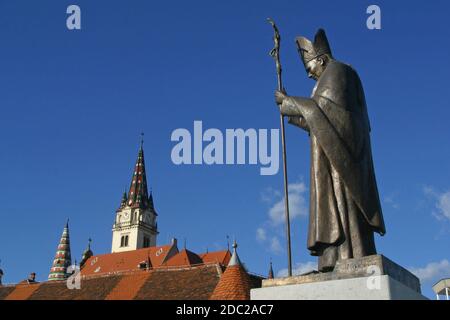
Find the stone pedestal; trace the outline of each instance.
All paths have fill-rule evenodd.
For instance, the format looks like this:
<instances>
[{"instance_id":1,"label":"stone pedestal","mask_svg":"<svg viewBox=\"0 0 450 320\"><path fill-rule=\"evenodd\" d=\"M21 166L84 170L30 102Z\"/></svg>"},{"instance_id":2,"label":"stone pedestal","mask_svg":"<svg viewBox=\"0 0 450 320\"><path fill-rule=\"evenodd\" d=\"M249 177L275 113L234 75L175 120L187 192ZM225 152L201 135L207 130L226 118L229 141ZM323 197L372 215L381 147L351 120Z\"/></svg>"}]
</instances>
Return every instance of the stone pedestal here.
<instances>
[{"instance_id":1,"label":"stone pedestal","mask_svg":"<svg viewBox=\"0 0 450 320\"><path fill-rule=\"evenodd\" d=\"M418 278L407 270L381 255L374 255L361 258L339 261L333 272L325 273L313 273L305 275L263 280L261 288L251 290L251 300L381 300L428 299L421 294L420 283Z\"/></svg>"}]
</instances>

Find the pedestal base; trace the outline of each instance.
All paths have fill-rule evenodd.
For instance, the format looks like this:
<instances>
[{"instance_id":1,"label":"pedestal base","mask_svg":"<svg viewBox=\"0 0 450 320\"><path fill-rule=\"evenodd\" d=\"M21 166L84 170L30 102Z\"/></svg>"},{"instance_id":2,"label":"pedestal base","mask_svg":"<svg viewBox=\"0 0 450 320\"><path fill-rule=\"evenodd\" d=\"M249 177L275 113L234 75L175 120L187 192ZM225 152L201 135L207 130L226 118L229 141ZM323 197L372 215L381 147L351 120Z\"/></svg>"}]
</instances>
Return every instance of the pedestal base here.
<instances>
[{"instance_id":1,"label":"pedestal base","mask_svg":"<svg viewBox=\"0 0 450 320\"><path fill-rule=\"evenodd\" d=\"M392 278L385 275L383 276L377 276L379 287L368 287L368 283L374 284L375 280L368 277L338 280L332 280L321 282L260 288L251 290L251 300L426 300L427 298Z\"/></svg>"},{"instance_id":2,"label":"pedestal base","mask_svg":"<svg viewBox=\"0 0 450 320\"><path fill-rule=\"evenodd\" d=\"M356 259L351 259L338 262L333 272L312 274L282 278L263 280L262 288L251 289L251 300L258 300L419 300L428 299L421 294L419 279L407 270L381 255L375 255Z\"/></svg>"}]
</instances>

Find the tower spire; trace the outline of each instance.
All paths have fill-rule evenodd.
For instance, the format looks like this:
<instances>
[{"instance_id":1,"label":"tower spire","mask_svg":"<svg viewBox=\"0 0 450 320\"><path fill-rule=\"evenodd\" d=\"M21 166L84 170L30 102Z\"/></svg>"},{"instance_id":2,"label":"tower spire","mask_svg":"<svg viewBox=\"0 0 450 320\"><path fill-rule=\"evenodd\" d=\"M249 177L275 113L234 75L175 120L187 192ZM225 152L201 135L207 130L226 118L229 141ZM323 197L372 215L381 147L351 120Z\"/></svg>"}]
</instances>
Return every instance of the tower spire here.
<instances>
[{"instance_id":1,"label":"tower spire","mask_svg":"<svg viewBox=\"0 0 450 320\"><path fill-rule=\"evenodd\" d=\"M62 280L66 279L69 275L67 273L67 269L71 264L71 253L70 246L69 227L68 223L70 222L68 218L65 226L56 252L48 278L49 281L54 280Z\"/></svg>"},{"instance_id":2,"label":"tower spire","mask_svg":"<svg viewBox=\"0 0 450 320\"><path fill-rule=\"evenodd\" d=\"M138 207L144 209L149 208L149 199L147 183L145 167L144 155L143 144L143 138L144 134L141 132L141 140L140 147L131 182L127 198L127 205L133 207Z\"/></svg>"},{"instance_id":3,"label":"tower spire","mask_svg":"<svg viewBox=\"0 0 450 320\"><path fill-rule=\"evenodd\" d=\"M143 144L143 138L144 134L142 133L137 159L135 164L131 181L127 194L123 195L120 207L116 210L115 221L113 227L112 252L121 252L156 246L156 238L158 234L158 227L156 221L157 214L155 210L152 193L148 191Z\"/></svg>"}]
</instances>

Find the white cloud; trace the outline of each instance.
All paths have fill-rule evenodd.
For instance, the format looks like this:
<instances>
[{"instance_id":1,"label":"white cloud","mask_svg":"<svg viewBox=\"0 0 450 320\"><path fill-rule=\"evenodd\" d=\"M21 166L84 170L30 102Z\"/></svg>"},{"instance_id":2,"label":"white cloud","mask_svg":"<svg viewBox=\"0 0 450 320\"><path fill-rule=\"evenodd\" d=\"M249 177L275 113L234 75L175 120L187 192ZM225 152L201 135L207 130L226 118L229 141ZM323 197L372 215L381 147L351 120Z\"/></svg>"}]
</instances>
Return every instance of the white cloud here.
<instances>
[{"instance_id":1,"label":"white cloud","mask_svg":"<svg viewBox=\"0 0 450 320\"><path fill-rule=\"evenodd\" d=\"M394 195L392 195L384 197L383 202L391 206L392 208L397 209L400 207L397 201L396 200Z\"/></svg>"},{"instance_id":2,"label":"white cloud","mask_svg":"<svg viewBox=\"0 0 450 320\"><path fill-rule=\"evenodd\" d=\"M307 214L306 201L304 195L307 189L303 182L296 183L292 183L288 185L289 194L289 205L290 219L292 220L300 216L306 216ZM285 222L285 211L284 196L276 202L269 210L269 217L271 222L275 225L279 225Z\"/></svg>"},{"instance_id":3,"label":"white cloud","mask_svg":"<svg viewBox=\"0 0 450 320\"><path fill-rule=\"evenodd\" d=\"M261 242L265 241L267 238L266 230L265 229L260 227L256 231L256 239Z\"/></svg>"},{"instance_id":4,"label":"white cloud","mask_svg":"<svg viewBox=\"0 0 450 320\"><path fill-rule=\"evenodd\" d=\"M261 192L261 197L262 201L268 203L272 203L276 198L281 197L281 195L280 191L276 190L271 187L269 187L267 188Z\"/></svg>"},{"instance_id":5,"label":"white cloud","mask_svg":"<svg viewBox=\"0 0 450 320\"><path fill-rule=\"evenodd\" d=\"M419 268L408 268L413 273L420 279L422 283L431 283L433 284L441 279L450 277L450 262L446 259L444 259L439 262L434 262L428 263L425 267Z\"/></svg>"},{"instance_id":6,"label":"white cloud","mask_svg":"<svg viewBox=\"0 0 450 320\"><path fill-rule=\"evenodd\" d=\"M449 191L442 193L437 192L432 188L427 186L423 188L423 192L428 196L434 199L435 203L435 207L437 210L437 212L433 212L433 215L439 220L450 220L450 191Z\"/></svg>"},{"instance_id":7,"label":"white cloud","mask_svg":"<svg viewBox=\"0 0 450 320\"><path fill-rule=\"evenodd\" d=\"M270 251L274 253L275 254L279 254L283 252L279 239L276 237L272 237L272 238L270 242Z\"/></svg>"},{"instance_id":8,"label":"white cloud","mask_svg":"<svg viewBox=\"0 0 450 320\"><path fill-rule=\"evenodd\" d=\"M296 263L292 271L293 275L299 275L315 270L317 270L317 264L316 262L308 261L309 262L301 263ZM282 269L278 272L277 273L277 277L286 277L288 273L287 267L286 269Z\"/></svg>"},{"instance_id":9,"label":"white cloud","mask_svg":"<svg viewBox=\"0 0 450 320\"><path fill-rule=\"evenodd\" d=\"M426 186L423 188L423 192L427 195L433 195L431 196L435 195L435 193L433 189L434 188L428 187L430 186Z\"/></svg>"},{"instance_id":10,"label":"white cloud","mask_svg":"<svg viewBox=\"0 0 450 320\"><path fill-rule=\"evenodd\" d=\"M269 205L268 213L268 219L261 224L263 226L256 228L256 240L265 246L268 251L275 254L279 254L283 252L283 247L280 243L279 237L282 233L282 228L285 223L285 216L284 193L269 187L264 190L261 194L261 200ZM290 219L291 221L298 217L307 215L307 209L305 195L307 188L303 182L300 181L289 184L289 197Z\"/></svg>"},{"instance_id":11,"label":"white cloud","mask_svg":"<svg viewBox=\"0 0 450 320\"><path fill-rule=\"evenodd\" d=\"M437 203L436 206L443 216L450 220L450 191L440 195Z\"/></svg>"}]
</instances>

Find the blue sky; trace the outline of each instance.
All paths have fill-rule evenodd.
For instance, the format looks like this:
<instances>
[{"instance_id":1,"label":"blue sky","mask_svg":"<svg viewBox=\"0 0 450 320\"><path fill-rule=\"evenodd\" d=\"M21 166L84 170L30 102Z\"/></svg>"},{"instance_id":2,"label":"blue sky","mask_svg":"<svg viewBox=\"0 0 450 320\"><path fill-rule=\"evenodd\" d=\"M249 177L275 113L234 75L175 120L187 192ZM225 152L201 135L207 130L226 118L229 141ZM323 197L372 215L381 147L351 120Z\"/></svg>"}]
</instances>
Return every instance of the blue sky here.
<instances>
[{"instance_id":1,"label":"blue sky","mask_svg":"<svg viewBox=\"0 0 450 320\"><path fill-rule=\"evenodd\" d=\"M170 134L177 128L193 129L193 120L202 120L204 128L279 128L279 116L272 98L276 83L273 60L267 55L272 46L272 30L265 20L269 15L277 21L282 37L281 56L286 90L291 95L309 96L314 83L307 78L294 44L294 36L303 35L312 38L318 27L324 27L336 58L354 66L362 77L372 126L372 141L375 166L388 234L377 238L378 251L403 266L414 269L422 276L424 293L431 296L430 287L437 278L450 275L448 243L450 239L450 169L448 83L450 47L447 22L450 5L444 1L399 4L392 1L376 1L382 12L382 30L367 30L366 25L368 1L321 1L321 6L308 1L119 1L37 1L1 0L0 5L0 196L0 266L5 272L4 282L17 283L34 270L39 280L46 279L66 218L70 218L72 255L79 260L90 236L94 253L110 252L112 222L124 189L128 187L137 153L140 132L144 131L147 172L158 212L159 244L168 243L170 238L187 239L187 248L197 252L226 248L226 235L238 238L240 257L252 272L266 275L270 257L277 273L286 267L284 228L276 219L283 175L261 176L256 165L205 165L177 166L172 163ZM291 184L294 217L292 224L294 262L300 270L315 261L306 251L306 237L309 173L309 140L301 130L289 126L287 130L288 168ZM82 31L69 31L66 27L66 7L71 4L80 5L82 13Z\"/></svg>"}]
</instances>

